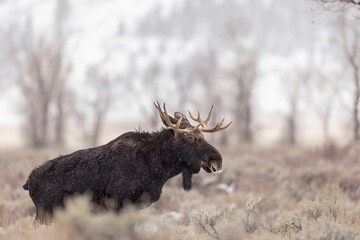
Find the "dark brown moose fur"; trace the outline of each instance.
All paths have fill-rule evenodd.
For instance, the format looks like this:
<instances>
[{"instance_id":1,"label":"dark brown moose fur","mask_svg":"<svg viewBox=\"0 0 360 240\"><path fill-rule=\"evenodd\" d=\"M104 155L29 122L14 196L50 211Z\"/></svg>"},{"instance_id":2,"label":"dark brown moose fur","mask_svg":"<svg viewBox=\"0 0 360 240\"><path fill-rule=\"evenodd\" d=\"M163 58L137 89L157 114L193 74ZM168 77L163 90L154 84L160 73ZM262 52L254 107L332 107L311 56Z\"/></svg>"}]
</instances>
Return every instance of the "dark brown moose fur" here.
<instances>
[{"instance_id":1,"label":"dark brown moose fur","mask_svg":"<svg viewBox=\"0 0 360 240\"><path fill-rule=\"evenodd\" d=\"M24 190L29 190L29 194L36 207L36 220L41 223L50 224L54 208L64 207L64 198L73 194L88 192L92 193L92 201L97 204L106 208L108 199L112 200L116 211L120 210L126 200L135 204L149 204L158 200L161 194L162 188L166 181L170 178L181 173L183 174L183 188L190 191L192 175L198 173L201 167L208 172L214 172L221 170L222 160L220 153L201 136L197 139L189 135L175 133L173 129L164 129L157 132L150 133L144 132L128 132L102 146L77 151L69 155L61 156L47 162L33 170L24 186Z\"/></svg>"}]
</instances>

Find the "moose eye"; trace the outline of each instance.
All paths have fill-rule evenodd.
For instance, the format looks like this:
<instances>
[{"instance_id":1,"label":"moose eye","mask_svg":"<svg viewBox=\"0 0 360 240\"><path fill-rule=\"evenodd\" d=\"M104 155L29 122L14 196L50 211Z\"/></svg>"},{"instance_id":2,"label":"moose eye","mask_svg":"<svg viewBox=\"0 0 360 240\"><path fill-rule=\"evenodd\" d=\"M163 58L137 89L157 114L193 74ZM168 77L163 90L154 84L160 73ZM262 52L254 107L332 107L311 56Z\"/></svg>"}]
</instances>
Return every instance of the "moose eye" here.
<instances>
[{"instance_id":1,"label":"moose eye","mask_svg":"<svg viewBox=\"0 0 360 240\"><path fill-rule=\"evenodd\" d=\"M195 136L190 135L186 137L188 138L187 139L191 141L192 142L194 142L198 139L194 137Z\"/></svg>"}]
</instances>

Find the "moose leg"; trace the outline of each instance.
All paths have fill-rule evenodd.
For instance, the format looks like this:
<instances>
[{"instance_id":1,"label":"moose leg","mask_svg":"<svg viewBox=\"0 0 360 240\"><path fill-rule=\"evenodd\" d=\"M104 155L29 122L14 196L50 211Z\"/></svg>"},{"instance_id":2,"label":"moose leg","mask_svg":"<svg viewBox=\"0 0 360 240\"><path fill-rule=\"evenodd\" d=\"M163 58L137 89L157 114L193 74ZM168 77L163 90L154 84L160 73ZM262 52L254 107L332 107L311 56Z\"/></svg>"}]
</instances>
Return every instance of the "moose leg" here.
<instances>
[{"instance_id":1,"label":"moose leg","mask_svg":"<svg viewBox=\"0 0 360 240\"><path fill-rule=\"evenodd\" d=\"M151 200L151 196L148 192L144 191L144 192L140 194L139 198L134 201L134 203L138 206L142 207L146 207L150 206L152 202Z\"/></svg>"},{"instance_id":2,"label":"moose leg","mask_svg":"<svg viewBox=\"0 0 360 240\"><path fill-rule=\"evenodd\" d=\"M50 225L52 221L52 215L50 211L45 210L45 208L43 207L38 207L37 205L36 210L36 214L34 222L35 225L40 224Z\"/></svg>"},{"instance_id":3,"label":"moose leg","mask_svg":"<svg viewBox=\"0 0 360 240\"><path fill-rule=\"evenodd\" d=\"M40 224L41 224L45 223L45 211L43 207L40 207L36 206L36 215L34 221L35 225Z\"/></svg>"},{"instance_id":4,"label":"moose leg","mask_svg":"<svg viewBox=\"0 0 360 240\"><path fill-rule=\"evenodd\" d=\"M47 226L51 225L52 221L52 213L48 211L45 211L45 223Z\"/></svg>"},{"instance_id":5,"label":"moose leg","mask_svg":"<svg viewBox=\"0 0 360 240\"><path fill-rule=\"evenodd\" d=\"M193 173L188 169L186 169L182 171L183 182L183 186L184 190L189 191L191 189L192 185L192 177Z\"/></svg>"},{"instance_id":6,"label":"moose leg","mask_svg":"<svg viewBox=\"0 0 360 240\"><path fill-rule=\"evenodd\" d=\"M99 205L105 208L105 209L116 210L118 205L118 203L116 199L104 196L105 197L101 197L99 201Z\"/></svg>"}]
</instances>

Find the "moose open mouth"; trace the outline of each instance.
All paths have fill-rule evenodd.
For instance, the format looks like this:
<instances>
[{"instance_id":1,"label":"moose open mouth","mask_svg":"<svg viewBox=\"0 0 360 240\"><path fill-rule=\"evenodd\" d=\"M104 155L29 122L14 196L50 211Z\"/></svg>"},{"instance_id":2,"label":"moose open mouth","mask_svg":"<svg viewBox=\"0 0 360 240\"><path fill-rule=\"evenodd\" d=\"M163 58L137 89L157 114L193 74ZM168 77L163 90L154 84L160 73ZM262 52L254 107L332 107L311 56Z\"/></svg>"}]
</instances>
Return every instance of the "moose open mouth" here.
<instances>
[{"instance_id":1,"label":"moose open mouth","mask_svg":"<svg viewBox=\"0 0 360 240\"><path fill-rule=\"evenodd\" d=\"M214 161L210 162L201 161L201 165L204 170L209 173L218 173L222 172L222 166L221 162Z\"/></svg>"}]
</instances>

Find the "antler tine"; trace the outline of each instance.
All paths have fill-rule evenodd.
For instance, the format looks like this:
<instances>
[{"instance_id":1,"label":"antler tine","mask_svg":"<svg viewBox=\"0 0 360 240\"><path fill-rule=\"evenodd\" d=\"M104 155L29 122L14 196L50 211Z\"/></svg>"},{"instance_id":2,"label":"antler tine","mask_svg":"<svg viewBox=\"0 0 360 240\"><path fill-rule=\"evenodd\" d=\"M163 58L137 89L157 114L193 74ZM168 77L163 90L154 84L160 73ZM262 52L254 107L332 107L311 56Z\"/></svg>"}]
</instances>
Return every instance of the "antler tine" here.
<instances>
[{"instance_id":1,"label":"antler tine","mask_svg":"<svg viewBox=\"0 0 360 240\"><path fill-rule=\"evenodd\" d=\"M208 123L211 117L214 106L215 105L212 105L210 110L208 116L205 121L206 125Z\"/></svg>"},{"instance_id":2,"label":"antler tine","mask_svg":"<svg viewBox=\"0 0 360 240\"><path fill-rule=\"evenodd\" d=\"M154 104L157 109L162 120L166 121L167 123L167 120L163 111L161 108L161 107L158 101L154 102Z\"/></svg>"},{"instance_id":3,"label":"antler tine","mask_svg":"<svg viewBox=\"0 0 360 240\"><path fill-rule=\"evenodd\" d=\"M198 118L195 118L192 113L188 110L189 115L191 119L197 122L198 122ZM199 113L198 111L198 115L199 117Z\"/></svg>"},{"instance_id":4,"label":"antler tine","mask_svg":"<svg viewBox=\"0 0 360 240\"><path fill-rule=\"evenodd\" d=\"M162 109L158 101L157 101L153 103L155 104L155 106L158 110L160 116L162 120L166 122L167 126L173 125L172 124L166 110L165 102L163 105L163 107Z\"/></svg>"},{"instance_id":5,"label":"antler tine","mask_svg":"<svg viewBox=\"0 0 360 240\"><path fill-rule=\"evenodd\" d=\"M166 121L169 125L170 126L175 127L172 129L176 129L180 130L180 126L183 119L183 116L180 117L177 121L175 125L171 123L171 121L166 109L165 103L163 103L163 107L165 118L166 116Z\"/></svg>"},{"instance_id":6,"label":"antler tine","mask_svg":"<svg viewBox=\"0 0 360 240\"><path fill-rule=\"evenodd\" d=\"M227 126L222 127L223 124L225 120L225 118L223 118L220 122L215 125L216 126L210 129L201 129L202 132L208 132L208 133L220 131L225 129L231 125L233 123L231 122L226 125Z\"/></svg>"},{"instance_id":7,"label":"antler tine","mask_svg":"<svg viewBox=\"0 0 360 240\"><path fill-rule=\"evenodd\" d=\"M199 123L200 123L203 128L206 128L208 123L210 120L214 106L212 104L212 106L206 119L204 121L201 117L201 115L199 111L198 110L197 118L195 118L193 114L188 110L189 115L191 119Z\"/></svg>"},{"instance_id":8,"label":"antler tine","mask_svg":"<svg viewBox=\"0 0 360 240\"><path fill-rule=\"evenodd\" d=\"M180 129L180 126L183 119L183 116L181 116L178 120L175 126L176 129Z\"/></svg>"},{"instance_id":9,"label":"antler tine","mask_svg":"<svg viewBox=\"0 0 360 240\"><path fill-rule=\"evenodd\" d=\"M202 132L214 132L226 129L228 127L229 127L232 122L223 127L222 126L224 122L225 118L224 118L219 122L212 128L207 128L207 125L211 118L213 112L214 106L213 104L205 120L201 119L201 116L199 111L198 110L198 115L196 119L193 114L188 110L189 115L191 119L199 123L198 126L199 128L200 124L202 128L199 130Z\"/></svg>"},{"instance_id":10,"label":"antler tine","mask_svg":"<svg viewBox=\"0 0 360 240\"><path fill-rule=\"evenodd\" d=\"M174 125L172 124L169 116L167 112L165 103L163 103L163 116L165 117L165 121L166 121L169 127L171 126L175 126L178 124Z\"/></svg>"},{"instance_id":11,"label":"antler tine","mask_svg":"<svg viewBox=\"0 0 360 240\"><path fill-rule=\"evenodd\" d=\"M163 107L162 110L163 116L164 116L167 121L168 119L168 114L166 108L165 103L163 103Z\"/></svg>"},{"instance_id":12,"label":"antler tine","mask_svg":"<svg viewBox=\"0 0 360 240\"><path fill-rule=\"evenodd\" d=\"M205 122L201 119L201 115L199 111L198 112L196 119L193 114L188 110L189 115L191 119L199 123L198 125L200 126L201 125L202 127L206 127L207 123Z\"/></svg>"},{"instance_id":13,"label":"antler tine","mask_svg":"<svg viewBox=\"0 0 360 240\"><path fill-rule=\"evenodd\" d=\"M220 129L221 130L223 130L230 126L232 124L232 120L230 123Z\"/></svg>"},{"instance_id":14,"label":"antler tine","mask_svg":"<svg viewBox=\"0 0 360 240\"><path fill-rule=\"evenodd\" d=\"M225 119L225 117L212 128L207 128L207 125L211 118L214 106L212 106L206 119L205 120L201 119L201 115L199 111L198 112L197 117L193 117L195 116L188 110L188 111L190 118L198 123L195 127L190 128L180 129L180 126L183 120L184 116L182 116L176 120L176 124L172 123L170 117L167 112L165 103L163 103L163 107L162 109L158 101L154 102L154 104L158 110L160 116L163 121L164 121L166 126L174 130L175 132L188 134L192 135L197 136L195 133L199 128L201 126L200 132L215 132L223 130L229 127L232 123L232 122L229 123L225 126L223 126ZM175 120L174 118L173 123Z\"/></svg>"}]
</instances>

